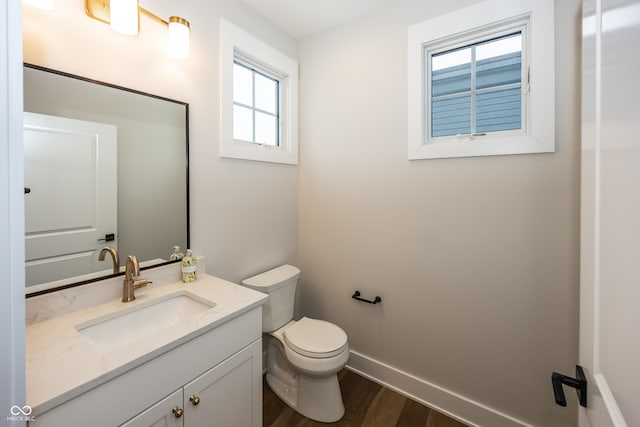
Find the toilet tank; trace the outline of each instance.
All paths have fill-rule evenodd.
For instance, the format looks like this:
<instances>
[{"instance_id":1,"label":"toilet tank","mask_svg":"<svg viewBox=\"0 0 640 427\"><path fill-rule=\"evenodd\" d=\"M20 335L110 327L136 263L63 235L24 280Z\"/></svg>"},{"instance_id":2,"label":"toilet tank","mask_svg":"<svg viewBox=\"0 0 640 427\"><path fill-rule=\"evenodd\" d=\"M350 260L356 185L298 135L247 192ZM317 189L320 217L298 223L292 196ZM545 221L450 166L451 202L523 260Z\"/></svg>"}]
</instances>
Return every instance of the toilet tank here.
<instances>
[{"instance_id":1,"label":"toilet tank","mask_svg":"<svg viewBox=\"0 0 640 427\"><path fill-rule=\"evenodd\" d=\"M284 265L249 278L242 281L243 286L265 293L269 295L269 300L262 306L263 320L263 332L271 332L286 324L289 321L293 319L293 315L297 282L300 275L300 270L294 266Z\"/></svg>"}]
</instances>

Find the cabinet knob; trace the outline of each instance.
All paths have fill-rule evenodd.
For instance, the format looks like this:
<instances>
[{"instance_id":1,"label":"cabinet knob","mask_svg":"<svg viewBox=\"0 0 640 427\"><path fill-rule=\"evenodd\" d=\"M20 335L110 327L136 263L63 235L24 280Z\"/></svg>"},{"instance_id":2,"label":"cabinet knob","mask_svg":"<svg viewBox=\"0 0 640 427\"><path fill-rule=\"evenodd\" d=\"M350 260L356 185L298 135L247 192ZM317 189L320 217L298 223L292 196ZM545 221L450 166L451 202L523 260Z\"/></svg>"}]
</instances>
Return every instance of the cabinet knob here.
<instances>
[{"instance_id":1,"label":"cabinet knob","mask_svg":"<svg viewBox=\"0 0 640 427\"><path fill-rule=\"evenodd\" d=\"M190 400L193 405L193 406L197 406L200 402L200 398L199 397L195 395L191 395L190 398Z\"/></svg>"},{"instance_id":2,"label":"cabinet knob","mask_svg":"<svg viewBox=\"0 0 640 427\"><path fill-rule=\"evenodd\" d=\"M173 415L174 413L175 418L180 418L183 414L184 410L178 407L174 407L172 410Z\"/></svg>"}]
</instances>

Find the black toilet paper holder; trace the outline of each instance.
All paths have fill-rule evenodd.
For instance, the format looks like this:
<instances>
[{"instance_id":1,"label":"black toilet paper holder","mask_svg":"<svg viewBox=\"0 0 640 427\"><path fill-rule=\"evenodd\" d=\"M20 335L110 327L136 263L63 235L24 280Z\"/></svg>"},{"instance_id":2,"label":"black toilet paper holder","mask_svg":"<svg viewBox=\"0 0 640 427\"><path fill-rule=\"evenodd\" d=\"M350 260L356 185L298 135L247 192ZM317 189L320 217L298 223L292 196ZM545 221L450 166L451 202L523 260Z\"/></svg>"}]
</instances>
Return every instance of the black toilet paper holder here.
<instances>
[{"instance_id":1,"label":"black toilet paper holder","mask_svg":"<svg viewBox=\"0 0 640 427\"><path fill-rule=\"evenodd\" d=\"M371 304L376 304L381 302L382 298L379 296L375 296L374 300L370 300L359 297L362 295L360 293L357 289L352 296L353 299Z\"/></svg>"}]
</instances>

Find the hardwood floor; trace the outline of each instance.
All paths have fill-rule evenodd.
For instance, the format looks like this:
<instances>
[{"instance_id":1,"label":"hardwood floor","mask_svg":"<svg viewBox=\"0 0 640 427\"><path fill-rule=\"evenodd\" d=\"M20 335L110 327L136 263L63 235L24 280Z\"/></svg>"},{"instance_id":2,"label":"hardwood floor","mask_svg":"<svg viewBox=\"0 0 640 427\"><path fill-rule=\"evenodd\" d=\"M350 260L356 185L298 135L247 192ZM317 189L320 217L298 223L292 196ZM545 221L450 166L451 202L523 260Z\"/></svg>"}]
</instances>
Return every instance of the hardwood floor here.
<instances>
[{"instance_id":1,"label":"hardwood floor","mask_svg":"<svg viewBox=\"0 0 640 427\"><path fill-rule=\"evenodd\" d=\"M345 407L345 415L339 422L329 424L313 421L306 418L294 411L277 397L264 381L263 383L263 427L319 427L326 426L359 427L464 427L467 426L363 377L347 370L343 370L338 374Z\"/></svg>"}]
</instances>

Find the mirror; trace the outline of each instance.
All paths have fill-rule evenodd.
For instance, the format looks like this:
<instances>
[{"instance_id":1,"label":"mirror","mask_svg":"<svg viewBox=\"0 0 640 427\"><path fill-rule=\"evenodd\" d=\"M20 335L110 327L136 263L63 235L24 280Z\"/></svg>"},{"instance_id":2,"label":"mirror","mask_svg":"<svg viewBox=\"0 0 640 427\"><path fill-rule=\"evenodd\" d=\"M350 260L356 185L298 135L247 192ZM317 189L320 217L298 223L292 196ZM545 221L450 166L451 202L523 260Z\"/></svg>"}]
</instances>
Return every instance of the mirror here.
<instances>
[{"instance_id":1,"label":"mirror","mask_svg":"<svg viewBox=\"0 0 640 427\"><path fill-rule=\"evenodd\" d=\"M181 102L25 63L24 69L25 153L25 205L26 291L27 297L84 284L122 273L127 255L135 255L143 269L168 263L174 246L179 245L183 253L189 247L188 128L188 103ZM115 273L110 254L98 261L100 249L108 246L117 249L120 259L120 273Z\"/></svg>"}]
</instances>

